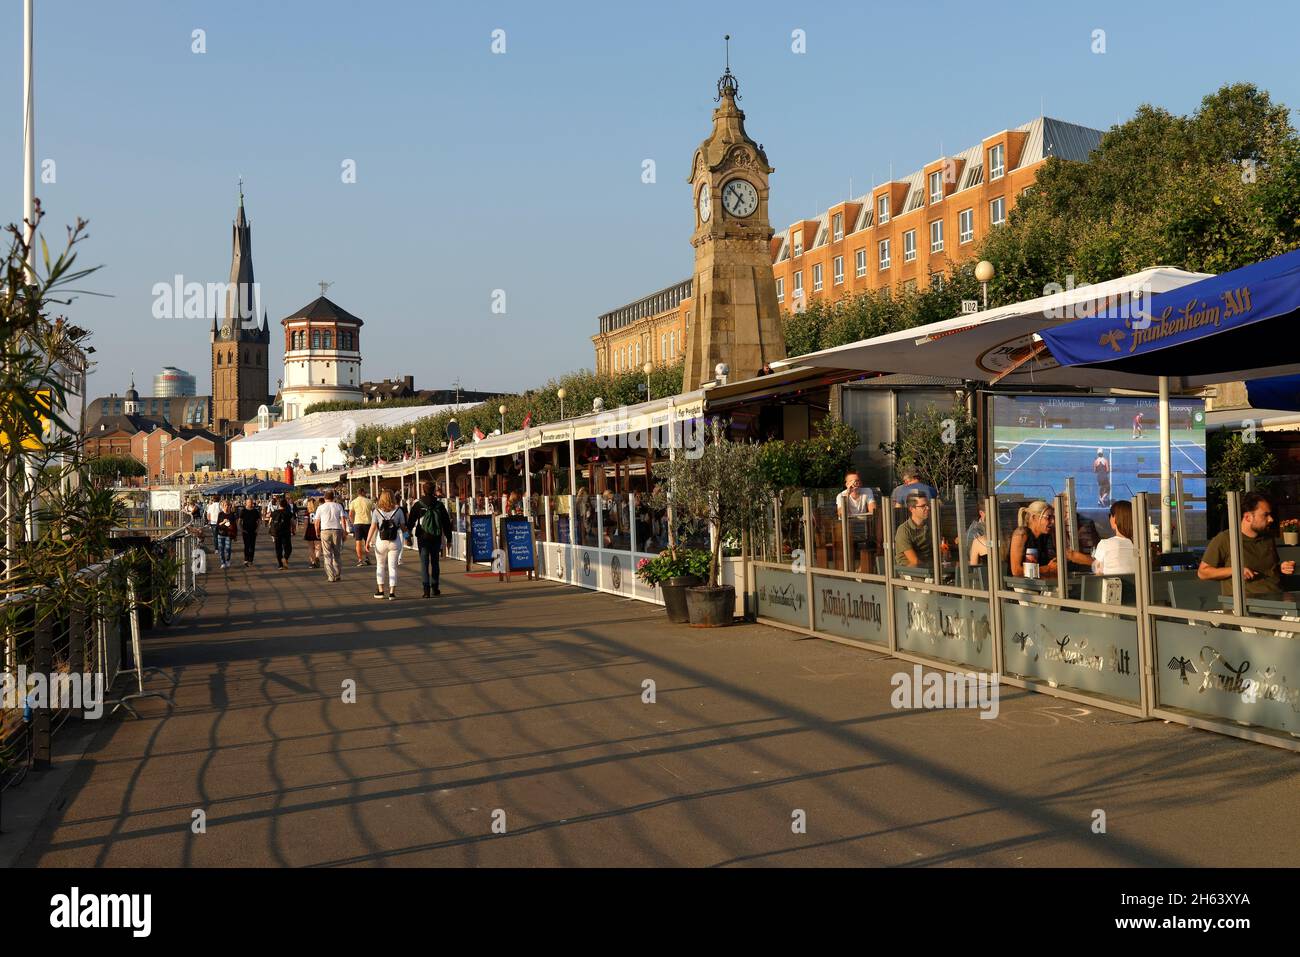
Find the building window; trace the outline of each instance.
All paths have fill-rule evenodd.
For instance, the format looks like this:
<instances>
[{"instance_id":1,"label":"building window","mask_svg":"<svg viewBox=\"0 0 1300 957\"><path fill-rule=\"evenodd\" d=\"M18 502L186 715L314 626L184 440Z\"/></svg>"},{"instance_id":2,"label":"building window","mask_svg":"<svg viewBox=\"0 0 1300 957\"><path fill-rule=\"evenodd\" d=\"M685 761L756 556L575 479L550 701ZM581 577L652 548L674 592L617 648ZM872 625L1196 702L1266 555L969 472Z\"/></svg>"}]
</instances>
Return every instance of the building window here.
<instances>
[{"instance_id":1,"label":"building window","mask_svg":"<svg viewBox=\"0 0 1300 957\"><path fill-rule=\"evenodd\" d=\"M842 240L844 235L844 215L842 212L834 214L832 221L833 240L836 241Z\"/></svg>"},{"instance_id":2,"label":"building window","mask_svg":"<svg viewBox=\"0 0 1300 957\"><path fill-rule=\"evenodd\" d=\"M329 331L324 331L322 338L323 348L327 350L332 348L332 333Z\"/></svg>"},{"instance_id":3,"label":"building window","mask_svg":"<svg viewBox=\"0 0 1300 957\"><path fill-rule=\"evenodd\" d=\"M943 198L943 184L941 171L935 171L929 174L929 202L933 204L941 202Z\"/></svg>"},{"instance_id":4,"label":"building window","mask_svg":"<svg viewBox=\"0 0 1300 957\"><path fill-rule=\"evenodd\" d=\"M639 339L635 345L635 364L640 365L642 361L641 356L641 343Z\"/></svg>"},{"instance_id":5,"label":"building window","mask_svg":"<svg viewBox=\"0 0 1300 957\"><path fill-rule=\"evenodd\" d=\"M313 331L311 334L311 349L320 349L321 340L320 331Z\"/></svg>"},{"instance_id":6,"label":"building window","mask_svg":"<svg viewBox=\"0 0 1300 957\"><path fill-rule=\"evenodd\" d=\"M778 302L784 302L784 278L779 276L776 280L776 297Z\"/></svg>"},{"instance_id":7,"label":"building window","mask_svg":"<svg viewBox=\"0 0 1300 957\"><path fill-rule=\"evenodd\" d=\"M821 291L823 287L823 268L821 263L813 265L813 291Z\"/></svg>"},{"instance_id":8,"label":"building window","mask_svg":"<svg viewBox=\"0 0 1300 957\"><path fill-rule=\"evenodd\" d=\"M999 197L990 202L990 224L996 226L1005 223L1005 201L1003 197Z\"/></svg>"},{"instance_id":9,"label":"building window","mask_svg":"<svg viewBox=\"0 0 1300 957\"><path fill-rule=\"evenodd\" d=\"M867 273L867 261L865 248L857 250L855 254L855 261L856 277L861 278L865 277Z\"/></svg>"},{"instance_id":10,"label":"building window","mask_svg":"<svg viewBox=\"0 0 1300 957\"><path fill-rule=\"evenodd\" d=\"M915 278L906 280L902 284L902 290L905 292L915 292L917 286L917 282Z\"/></svg>"},{"instance_id":11,"label":"building window","mask_svg":"<svg viewBox=\"0 0 1300 957\"><path fill-rule=\"evenodd\" d=\"M937 291L944 289L944 277L942 273L933 273L930 277L930 288Z\"/></svg>"},{"instance_id":12,"label":"building window","mask_svg":"<svg viewBox=\"0 0 1300 957\"><path fill-rule=\"evenodd\" d=\"M793 256L797 257L802 255L803 251L803 236L802 231L799 231L794 234L793 245Z\"/></svg>"},{"instance_id":13,"label":"building window","mask_svg":"<svg viewBox=\"0 0 1300 957\"><path fill-rule=\"evenodd\" d=\"M1004 146L1000 144L993 147L989 150L989 176L990 180L999 178L1003 176L1005 171L1005 164L1004 159L1005 153Z\"/></svg>"},{"instance_id":14,"label":"building window","mask_svg":"<svg viewBox=\"0 0 1300 957\"><path fill-rule=\"evenodd\" d=\"M802 293L803 289L802 270L794 272L794 277L793 290L795 298L798 298Z\"/></svg>"},{"instance_id":15,"label":"building window","mask_svg":"<svg viewBox=\"0 0 1300 957\"><path fill-rule=\"evenodd\" d=\"M904 244L904 263L915 261L916 256L916 235L915 230L908 230L903 234Z\"/></svg>"},{"instance_id":16,"label":"building window","mask_svg":"<svg viewBox=\"0 0 1300 957\"><path fill-rule=\"evenodd\" d=\"M878 242L879 260L879 269L884 270L890 268L890 239L885 239Z\"/></svg>"},{"instance_id":17,"label":"building window","mask_svg":"<svg viewBox=\"0 0 1300 957\"><path fill-rule=\"evenodd\" d=\"M877 225L888 222L890 213L889 208L889 197L887 193L878 197L877 204Z\"/></svg>"},{"instance_id":18,"label":"building window","mask_svg":"<svg viewBox=\"0 0 1300 957\"><path fill-rule=\"evenodd\" d=\"M943 220L935 220L930 223L930 249L931 253L941 252L944 248Z\"/></svg>"},{"instance_id":19,"label":"building window","mask_svg":"<svg viewBox=\"0 0 1300 957\"><path fill-rule=\"evenodd\" d=\"M959 212L959 244L966 244L973 241L973 209L967 209Z\"/></svg>"},{"instance_id":20,"label":"building window","mask_svg":"<svg viewBox=\"0 0 1300 957\"><path fill-rule=\"evenodd\" d=\"M838 285L844 283L844 263L843 256L836 256L833 260L833 275L834 283Z\"/></svg>"}]
</instances>

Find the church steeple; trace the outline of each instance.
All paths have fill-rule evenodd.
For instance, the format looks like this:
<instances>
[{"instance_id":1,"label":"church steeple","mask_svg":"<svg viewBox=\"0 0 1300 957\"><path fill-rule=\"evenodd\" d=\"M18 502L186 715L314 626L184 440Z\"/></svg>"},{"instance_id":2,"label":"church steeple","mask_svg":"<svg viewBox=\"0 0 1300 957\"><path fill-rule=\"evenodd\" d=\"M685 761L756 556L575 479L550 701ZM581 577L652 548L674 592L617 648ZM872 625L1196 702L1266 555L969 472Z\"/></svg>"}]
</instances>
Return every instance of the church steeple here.
<instances>
[{"instance_id":1,"label":"church steeple","mask_svg":"<svg viewBox=\"0 0 1300 957\"><path fill-rule=\"evenodd\" d=\"M246 216L241 178L239 190L239 202L236 219L232 228L232 261L221 338L236 341L245 338L244 323L251 319L255 322L256 292L251 252L251 226ZM251 331L256 332L255 324Z\"/></svg>"}]
</instances>

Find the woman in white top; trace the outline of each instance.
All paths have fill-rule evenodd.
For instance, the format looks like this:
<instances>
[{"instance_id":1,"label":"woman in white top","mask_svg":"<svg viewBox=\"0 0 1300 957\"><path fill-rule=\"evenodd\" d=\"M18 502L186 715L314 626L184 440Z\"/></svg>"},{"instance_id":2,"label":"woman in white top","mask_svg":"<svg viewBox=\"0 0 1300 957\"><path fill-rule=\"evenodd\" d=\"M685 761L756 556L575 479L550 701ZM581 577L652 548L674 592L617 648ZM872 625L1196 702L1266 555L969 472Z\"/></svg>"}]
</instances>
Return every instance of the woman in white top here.
<instances>
[{"instance_id":1,"label":"woman in white top","mask_svg":"<svg viewBox=\"0 0 1300 957\"><path fill-rule=\"evenodd\" d=\"M391 491L385 490L381 493L366 541L366 552L374 551L376 559L376 571L377 585L374 597L379 600L385 597L384 589L387 584L387 599L394 601L398 563L406 530L406 518L402 509L395 504Z\"/></svg>"},{"instance_id":2,"label":"woman in white top","mask_svg":"<svg viewBox=\"0 0 1300 957\"><path fill-rule=\"evenodd\" d=\"M1133 533L1132 510L1130 502L1126 500L1112 502L1110 509L1110 523L1115 535L1101 540L1093 551L1093 573L1099 575L1117 575L1130 574L1136 571L1136 548L1132 539Z\"/></svg>"}]
</instances>

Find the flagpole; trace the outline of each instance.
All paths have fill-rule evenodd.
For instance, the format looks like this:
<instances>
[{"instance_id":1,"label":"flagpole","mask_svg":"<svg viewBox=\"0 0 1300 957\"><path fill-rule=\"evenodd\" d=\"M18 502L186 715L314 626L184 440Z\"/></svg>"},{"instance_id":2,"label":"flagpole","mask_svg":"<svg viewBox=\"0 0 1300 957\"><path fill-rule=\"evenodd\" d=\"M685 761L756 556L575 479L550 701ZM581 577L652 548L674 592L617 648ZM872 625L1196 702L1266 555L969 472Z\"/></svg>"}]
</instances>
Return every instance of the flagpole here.
<instances>
[{"instance_id":1,"label":"flagpole","mask_svg":"<svg viewBox=\"0 0 1300 957\"><path fill-rule=\"evenodd\" d=\"M25 239L27 243L26 268L26 279L29 285L36 284L35 263L35 162L34 139L34 0L24 0L23 105L24 167L24 203ZM13 456L22 447L15 442L15 436L10 436L11 453L6 465L5 509L6 575L10 573L16 546L15 506L16 502L15 483L19 480Z\"/></svg>"}]
</instances>

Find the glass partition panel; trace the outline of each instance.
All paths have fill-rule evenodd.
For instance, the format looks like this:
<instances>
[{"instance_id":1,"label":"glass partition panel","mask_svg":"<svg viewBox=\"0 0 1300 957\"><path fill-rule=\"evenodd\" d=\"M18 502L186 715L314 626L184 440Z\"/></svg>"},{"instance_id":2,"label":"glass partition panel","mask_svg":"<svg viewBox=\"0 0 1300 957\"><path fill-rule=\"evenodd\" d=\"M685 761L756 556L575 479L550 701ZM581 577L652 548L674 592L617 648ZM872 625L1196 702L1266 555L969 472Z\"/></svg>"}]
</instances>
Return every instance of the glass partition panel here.
<instances>
[{"instance_id":1,"label":"glass partition panel","mask_svg":"<svg viewBox=\"0 0 1300 957\"><path fill-rule=\"evenodd\" d=\"M617 550L629 550L631 546L631 530L629 494L625 492L615 493L607 488L601 497L603 548Z\"/></svg>"},{"instance_id":2,"label":"glass partition panel","mask_svg":"<svg viewBox=\"0 0 1300 957\"><path fill-rule=\"evenodd\" d=\"M667 509L663 507L656 508L652 504L652 497L648 495L636 495L635 515L636 551L644 553L658 553L668 547L668 520Z\"/></svg>"},{"instance_id":3,"label":"glass partition panel","mask_svg":"<svg viewBox=\"0 0 1300 957\"><path fill-rule=\"evenodd\" d=\"M808 493L811 501L813 548L808 564L815 568L828 568L839 569L843 567L845 547L842 532L842 524L837 513L837 501L840 489L810 489Z\"/></svg>"},{"instance_id":4,"label":"glass partition panel","mask_svg":"<svg viewBox=\"0 0 1300 957\"><path fill-rule=\"evenodd\" d=\"M802 491L797 489L784 492L778 499L779 519L779 547L776 561L788 564L795 560L797 551L801 555L805 547Z\"/></svg>"},{"instance_id":5,"label":"glass partition panel","mask_svg":"<svg viewBox=\"0 0 1300 957\"><path fill-rule=\"evenodd\" d=\"M548 536L550 541L566 544L573 544L574 538L572 507L572 496L564 494L550 496L549 500L550 508L550 528Z\"/></svg>"}]
</instances>

